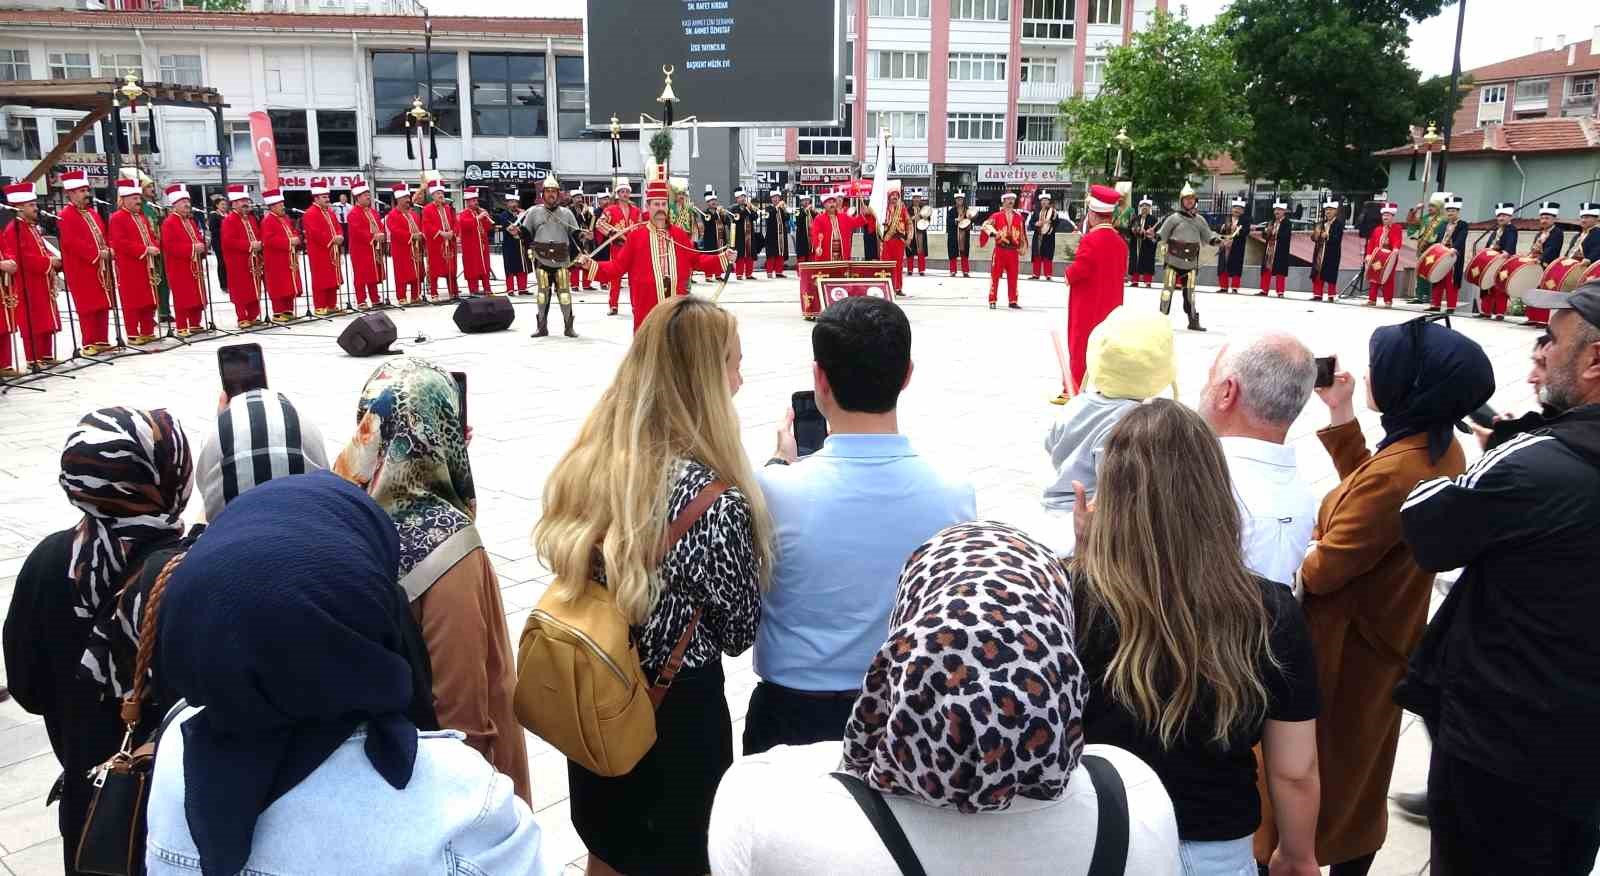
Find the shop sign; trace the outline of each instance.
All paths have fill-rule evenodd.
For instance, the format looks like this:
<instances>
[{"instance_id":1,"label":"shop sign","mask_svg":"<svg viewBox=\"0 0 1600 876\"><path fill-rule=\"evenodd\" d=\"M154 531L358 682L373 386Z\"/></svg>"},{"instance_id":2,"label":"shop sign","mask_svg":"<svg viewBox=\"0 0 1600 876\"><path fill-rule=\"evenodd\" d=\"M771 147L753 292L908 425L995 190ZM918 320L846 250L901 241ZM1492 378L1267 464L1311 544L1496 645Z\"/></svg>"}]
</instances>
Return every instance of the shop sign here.
<instances>
[{"instance_id":1,"label":"shop sign","mask_svg":"<svg viewBox=\"0 0 1600 876\"><path fill-rule=\"evenodd\" d=\"M313 174L302 172L284 172L279 174L279 185L281 189L306 189L315 185L327 187L331 190L349 189L358 184L366 184L366 177L360 174Z\"/></svg>"},{"instance_id":2,"label":"shop sign","mask_svg":"<svg viewBox=\"0 0 1600 876\"><path fill-rule=\"evenodd\" d=\"M927 162L912 162L900 161L892 164L889 172L890 176L905 177L919 177L926 178L932 176L932 165ZM875 175L876 167L876 161L867 161L862 164L862 175L869 177Z\"/></svg>"},{"instance_id":3,"label":"shop sign","mask_svg":"<svg viewBox=\"0 0 1600 876\"><path fill-rule=\"evenodd\" d=\"M540 182L552 171L552 163L547 161L471 160L464 162L463 179L468 183L486 184L501 183L529 183Z\"/></svg>"},{"instance_id":4,"label":"shop sign","mask_svg":"<svg viewBox=\"0 0 1600 876\"><path fill-rule=\"evenodd\" d=\"M1067 183L1071 181L1070 173L1059 168L1047 165L979 165L978 182L1023 184L1028 183Z\"/></svg>"},{"instance_id":5,"label":"shop sign","mask_svg":"<svg viewBox=\"0 0 1600 876\"><path fill-rule=\"evenodd\" d=\"M205 154L196 154L194 157L195 166L199 168L218 168L224 165L223 156L218 153L207 153ZM232 163L231 154L227 159L227 163L230 167Z\"/></svg>"},{"instance_id":6,"label":"shop sign","mask_svg":"<svg viewBox=\"0 0 1600 876\"><path fill-rule=\"evenodd\" d=\"M802 183L832 182L847 181L855 177L850 164L841 164L839 165L801 165L799 169L799 178Z\"/></svg>"}]
</instances>

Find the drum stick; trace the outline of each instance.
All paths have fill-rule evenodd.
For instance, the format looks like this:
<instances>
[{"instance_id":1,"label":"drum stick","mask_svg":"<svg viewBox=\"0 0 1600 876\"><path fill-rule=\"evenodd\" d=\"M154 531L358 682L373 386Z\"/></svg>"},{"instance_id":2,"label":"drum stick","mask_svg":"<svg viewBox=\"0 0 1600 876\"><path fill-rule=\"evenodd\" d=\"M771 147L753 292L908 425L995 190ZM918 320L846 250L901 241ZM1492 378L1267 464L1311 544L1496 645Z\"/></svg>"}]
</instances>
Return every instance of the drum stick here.
<instances>
[{"instance_id":1,"label":"drum stick","mask_svg":"<svg viewBox=\"0 0 1600 876\"><path fill-rule=\"evenodd\" d=\"M1062 385L1066 390L1069 398L1078 394L1078 387L1072 383L1066 354L1062 337L1060 331L1052 328L1051 335L1054 349L1062 379Z\"/></svg>"}]
</instances>

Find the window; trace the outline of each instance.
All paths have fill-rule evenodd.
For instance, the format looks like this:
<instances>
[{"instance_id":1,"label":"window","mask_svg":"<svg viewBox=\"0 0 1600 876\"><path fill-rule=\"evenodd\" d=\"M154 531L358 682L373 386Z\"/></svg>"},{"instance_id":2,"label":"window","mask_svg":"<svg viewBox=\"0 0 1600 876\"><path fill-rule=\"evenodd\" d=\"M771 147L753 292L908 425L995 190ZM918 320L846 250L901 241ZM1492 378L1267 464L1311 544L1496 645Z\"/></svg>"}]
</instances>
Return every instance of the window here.
<instances>
[{"instance_id":1,"label":"window","mask_svg":"<svg viewBox=\"0 0 1600 876\"><path fill-rule=\"evenodd\" d=\"M947 137L951 140L996 141L1004 138L1004 115L997 113L950 113L947 122Z\"/></svg>"},{"instance_id":2,"label":"window","mask_svg":"<svg viewBox=\"0 0 1600 876\"><path fill-rule=\"evenodd\" d=\"M563 139L577 139L589 136L610 136L599 132L590 132L586 125L586 88L584 62L582 56L557 56L556 61L556 72L558 136Z\"/></svg>"},{"instance_id":3,"label":"window","mask_svg":"<svg viewBox=\"0 0 1600 876\"><path fill-rule=\"evenodd\" d=\"M96 128L92 126L69 148L69 152L95 154L99 152ZM77 123L70 119L56 119L54 123L57 144L68 136Z\"/></svg>"},{"instance_id":4,"label":"window","mask_svg":"<svg viewBox=\"0 0 1600 876\"><path fill-rule=\"evenodd\" d=\"M162 83L196 86L202 85L201 57L197 55L159 55L160 76Z\"/></svg>"},{"instance_id":5,"label":"window","mask_svg":"<svg viewBox=\"0 0 1600 876\"><path fill-rule=\"evenodd\" d=\"M885 80L928 80L929 52L891 51L875 51L868 51L868 68L871 78Z\"/></svg>"},{"instance_id":6,"label":"window","mask_svg":"<svg viewBox=\"0 0 1600 876\"><path fill-rule=\"evenodd\" d=\"M124 53L109 53L101 52L98 57L100 74L101 78L121 78L131 72L138 78L143 78L142 62L142 56L138 52Z\"/></svg>"},{"instance_id":7,"label":"window","mask_svg":"<svg viewBox=\"0 0 1600 876\"><path fill-rule=\"evenodd\" d=\"M1058 60L1054 57L1036 57L1032 58L1024 57L1021 63L1020 82L1049 83L1057 83L1058 67Z\"/></svg>"},{"instance_id":8,"label":"window","mask_svg":"<svg viewBox=\"0 0 1600 876\"><path fill-rule=\"evenodd\" d=\"M39 140L37 122L33 117L10 116L5 133L5 139L0 142L0 158L16 160L39 160L42 156Z\"/></svg>"},{"instance_id":9,"label":"window","mask_svg":"<svg viewBox=\"0 0 1600 876\"><path fill-rule=\"evenodd\" d=\"M316 123L319 134L318 152L319 156L319 167L356 168L360 162L357 140L356 115L354 111L316 110Z\"/></svg>"},{"instance_id":10,"label":"window","mask_svg":"<svg viewBox=\"0 0 1600 876\"><path fill-rule=\"evenodd\" d=\"M842 108L843 123L839 126L825 127L803 127L798 129L798 154L804 156L832 156L849 158L853 153L853 120L850 106L846 104Z\"/></svg>"},{"instance_id":11,"label":"window","mask_svg":"<svg viewBox=\"0 0 1600 876\"><path fill-rule=\"evenodd\" d=\"M785 135L785 128L779 127L762 127L757 129L756 136L760 139L783 139Z\"/></svg>"},{"instance_id":12,"label":"window","mask_svg":"<svg viewBox=\"0 0 1600 876\"><path fill-rule=\"evenodd\" d=\"M1088 4L1087 13L1087 23L1092 24L1121 25L1123 0L1087 0Z\"/></svg>"},{"instance_id":13,"label":"window","mask_svg":"<svg viewBox=\"0 0 1600 876\"><path fill-rule=\"evenodd\" d=\"M526 137L547 135L545 61L543 55L471 53L469 63L471 76L473 125L475 134Z\"/></svg>"},{"instance_id":14,"label":"window","mask_svg":"<svg viewBox=\"0 0 1600 876\"><path fill-rule=\"evenodd\" d=\"M847 97L854 94L854 45L853 41L848 41L846 45L844 60L845 88L845 94Z\"/></svg>"},{"instance_id":15,"label":"window","mask_svg":"<svg viewBox=\"0 0 1600 876\"><path fill-rule=\"evenodd\" d=\"M930 5L929 0L868 0L868 15L872 17L928 18Z\"/></svg>"},{"instance_id":16,"label":"window","mask_svg":"<svg viewBox=\"0 0 1600 876\"><path fill-rule=\"evenodd\" d=\"M406 135L407 131L404 113L411 108L413 97L423 97L425 107L431 104L426 95L428 74L431 65L433 84L431 108L440 132L455 135L460 133L456 56L454 52L434 52L430 57L418 52L395 52L381 51L372 53L375 123L378 134Z\"/></svg>"},{"instance_id":17,"label":"window","mask_svg":"<svg viewBox=\"0 0 1600 876\"><path fill-rule=\"evenodd\" d=\"M1023 17L1022 38L1034 40L1070 40L1074 39L1075 8L1072 0L1023 0Z\"/></svg>"},{"instance_id":18,"label":"window","mask_svg":"<svg viewBox=\"0 0 1600 876\"><path fill-rule=\"evenodd\" d=\"M249 120L230 120L224 122L224 127L229 143L230 154L236 156L246 156L253 155L253 145Z\"/></svg>"},{"instance_id":19,"label":"window","mask_svg":"<svg viewBox=\"0 0 1600 876\"><path fill-rule=\"evenodd\" d=\"M951 53L949 57L949 79L953 81L1006 81L1006 54L970 53Z\"/></svg>"},{"instance_id":20,"label":"window","mask_svg":"<svg viewBox=\"0 0 1600 876\"><path fill-rule=\"evenodd\" d=\"M48 58L51 79L56 80L87 79L92 78L92 70L90 64L90 57L88 53L57 52L50 52Z\"/></svg>"},{"instance_id":21,"label":"window","mask_svg":"<svg viewBox=\"0 0 1600 876\"><path fill-rule=\"evenodd\" d=\"M1494 85L1492 86L1484 86L1480 92L1480 104L1489 103L1504 103L1506 96L1506 85Z\"/></svg>"},{"instance_id":22,"label":"window","mask_svg":"<svg viewBox=\"0 0 1600 876\"><path fill-rule=\"evenodd\" d=\"M308 136L308 113L303 109L275 110L267 110L271 122L278 160L280 165L292 167L307 167L311 166Z\"/></svg>"},{"instance_id":23,"label":"window","mask_svg":"<svg viewBox=\"0 0 1600 876\"><path fill-rule=\"evenodd\" d=\"M1085 93L1096 93L1103 83L1107 63L1105 57L1090 56L1085 58L1084 82Z\"/></svg>"},{"instance_id":24,"label":"window","mask_svg":"<svg viewBox=\"0 0 1600 876\"><path fill-rule=\"evenodd\" d=\"M28 51L24 49L0 49L0 80L24 80L32 78Z\"/></svg>"},{"instance_id":25,"label":"window","mask_svg":"<svg viewBox=\"0 0 1600 876\"><path fill-rule=\"evenodd\" d=\"M951 0L951 18L961 20L1008 21L1010 0Z\"/></svg>"},{"instance_id":26,"label":"window","mask_svg":"<svg viewBox=\"0 0 1600 876\"><path fill-rule=\"evenodd\" d=\"M1507 86L1503 84L1482 86L1479 90L1479 100L1477 120L1480 127L1486 124L1503 122L1505 115L1505 104L1507 93Z\"/></svg>"},{"instance_id":27,"label":"window","mask_svg":"<svg viewBox=\"0 0 1600 876\"><path fill-rule=\"evenodd\" d=\"M1515 99L1518 104L1535 102L1542 103L1548 101L1549 80L1545 79L1538 80L1523 80L1516 83Z\"/></svg>"},{"instance_id":28,"label":"window","mask_svg":"<svg viewBox=\"0 0 1600 876\"><path fill-rule=\"evenodd\" d=\"M1581 98L1586 97L1592 99L1596 92L1597 77L1592 76L1584 78L1572 78L1568 80L1567 94L1568 98Z\"/></svg>"},{"instance_id":29,"label":"window","mask_svg":"<svg viewBox=\"0 0 1600 876\"><path fill-rule=\"evenodd\" d=\"M1060 128L1058 117L1047 107L1034 107L1017 117L1017 140L1024 141L1061 142L1066 138Z\"/></svg>"},{"instance_id":30,"label":"window","mask_svg":"<svg viewBox=\"0 0 1600 876\"><path fill-rule=\"evenodd\" d=\"M927 140L928 113L911 111L868 111L867 116L867 129L874 137L881 128L888 127L895 141L923 141Z\"/></svg>"}]
</instances>

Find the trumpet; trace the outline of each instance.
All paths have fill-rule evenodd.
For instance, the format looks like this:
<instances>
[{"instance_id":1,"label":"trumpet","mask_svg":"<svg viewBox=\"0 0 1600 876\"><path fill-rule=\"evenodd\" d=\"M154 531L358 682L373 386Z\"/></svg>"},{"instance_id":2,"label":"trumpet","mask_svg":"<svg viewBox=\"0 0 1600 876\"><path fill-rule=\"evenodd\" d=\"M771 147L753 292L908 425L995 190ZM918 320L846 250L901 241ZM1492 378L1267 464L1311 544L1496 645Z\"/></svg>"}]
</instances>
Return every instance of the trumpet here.
<instances>
[{"instance_id":1,"label":"trumpet","mask_svg":"<svg viewBox=\"0 0 1600 876\"><path fill-rule=\"evenodd\" d=\"M18 297L11 274L0 272L0 300L7 312L9 325L16 326L14 312L19 303Z\"/></svg>"},{"instance_id":2,"label":"trumpet","mask_svg":"<svg viewBox=\"0 0 1600 876\"><path fill-rule=\"evenodd\" d=\"M159 255L146 252L144 259L152 296L152 305L157 303L157 292L161 278L161 271L159 261ZM131 212L133 216L143 244L147 249L154 246L148 221L141 212Z\"/></svg>"}]
</instances>

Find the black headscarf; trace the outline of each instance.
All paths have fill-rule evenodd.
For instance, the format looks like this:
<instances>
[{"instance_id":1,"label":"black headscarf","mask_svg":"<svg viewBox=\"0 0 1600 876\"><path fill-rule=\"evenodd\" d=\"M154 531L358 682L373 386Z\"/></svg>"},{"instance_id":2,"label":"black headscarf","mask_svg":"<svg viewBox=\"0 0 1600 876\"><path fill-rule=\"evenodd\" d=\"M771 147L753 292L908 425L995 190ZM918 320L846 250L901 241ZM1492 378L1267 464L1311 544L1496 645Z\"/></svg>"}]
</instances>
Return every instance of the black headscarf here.
<instances>
[{"instance_id":1,"label":"black headscarf","mask_svg":"<svg viewBox=\"0 0 1600 876\"><path fill-rule=\"evenodd\" d=\"M1467 336L1423 318L1381 328L1373 333L1369 348L1371 387L1386 434L1377 449L1416 434L1427 434L1430 462L1436 463L1453 441L1453 424L1488 401L1496 387L1491 363L1481 347Z\"/></svg>"},{"instance_id":2,"label":"black headscarf","mask_svg":"<svg viewBox=\"0 0 1600 876\"><path fill-rule=\"evenodd\" d=\"M232 876L247 864L257 818L268 806L311 774L360 726L366 724L365 752L373 768L394 788L404 788L411 777L417 749L417 729L436 729L425 649L398 582L399 543L393 521L363 490L327 472L275 479L236 498L184 558L170 580L159 615L158 676L201 711L184 724L185 814L206 876Z\"/></svg>"}]
</instances>

